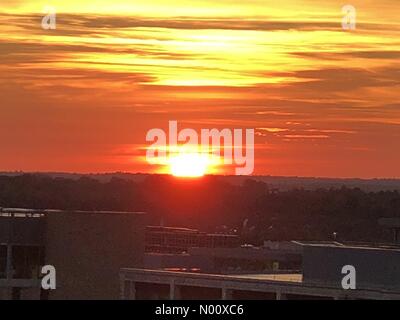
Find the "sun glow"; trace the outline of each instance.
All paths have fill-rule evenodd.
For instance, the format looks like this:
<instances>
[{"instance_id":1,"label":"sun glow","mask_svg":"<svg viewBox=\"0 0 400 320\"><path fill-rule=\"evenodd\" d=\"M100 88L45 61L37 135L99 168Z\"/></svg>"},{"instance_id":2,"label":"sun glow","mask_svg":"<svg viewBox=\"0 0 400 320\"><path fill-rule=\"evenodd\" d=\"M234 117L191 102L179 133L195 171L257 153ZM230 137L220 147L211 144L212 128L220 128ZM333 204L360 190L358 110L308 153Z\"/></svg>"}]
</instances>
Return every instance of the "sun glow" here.
<instances>
[{"instance_id":1,"label":"sun glow","mask_svg":"<svg viewBox=\"0 0 400 320\"><path fill-rule=\"evenodd\" d=\"M173 176L182 177L199 177L204 176L208 169L210 163L208 157L204 155L197 153L183 153L170 158L170 172Z\"/></svg>"}]
</instances>

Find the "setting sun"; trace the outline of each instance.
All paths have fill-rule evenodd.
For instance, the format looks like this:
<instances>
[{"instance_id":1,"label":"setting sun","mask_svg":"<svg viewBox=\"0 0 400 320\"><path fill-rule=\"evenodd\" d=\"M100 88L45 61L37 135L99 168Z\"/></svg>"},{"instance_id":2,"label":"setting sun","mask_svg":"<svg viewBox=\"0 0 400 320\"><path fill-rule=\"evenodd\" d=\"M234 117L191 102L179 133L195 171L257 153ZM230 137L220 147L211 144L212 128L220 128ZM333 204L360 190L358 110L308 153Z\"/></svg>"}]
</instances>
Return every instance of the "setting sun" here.
<instances>
[{"instance_id":1,"label":"setting sun","mask_svg":"<svg viewBox=\"0 0 400 320\"><path fill-rule=\"evenodd\" d=\"M170 173L175 176L180 177L200 177L204 175L207 171L209 164L208 157L197 153L193 153L187 154L183 153L171 158L170 161Z\"/></svg>"}]
</instances>

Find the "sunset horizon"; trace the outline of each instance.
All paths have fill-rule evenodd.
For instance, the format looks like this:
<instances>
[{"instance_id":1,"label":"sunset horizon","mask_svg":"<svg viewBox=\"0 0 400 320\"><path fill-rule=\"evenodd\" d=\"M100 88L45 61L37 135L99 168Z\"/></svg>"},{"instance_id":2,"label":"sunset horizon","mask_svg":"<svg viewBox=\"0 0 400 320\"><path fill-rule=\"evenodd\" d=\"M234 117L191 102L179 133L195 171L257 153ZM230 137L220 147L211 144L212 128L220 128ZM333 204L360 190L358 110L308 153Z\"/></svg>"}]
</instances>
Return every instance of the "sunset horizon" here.
<instances>
[{"instance_id":1,"label":"sunset horizon","mask_svg":"<svg viewBox=\"0 0 400 320\"><path fill-rule=\"evenodd\" d=\"M301 301L328 303L334 307L317 315L321 319L326 313L339 319L349 315L351 307L382 313L383 308L369 300L400 300L400 0L175 0L2 0L0 7L0 303L16 315L22 311L43 315L52 301L68 301L67 308L58 308L56 312L80 314L82 310L115 316L120 312L141 319L259 319L261 315L297 318L310 316L310 305ZM38 300L25 308L2 300Z\"/></svg>"},{"instance_id":2,"label":"sunset horizon","mask_svg":"<svg viewBox=\"0 0 400 320\"><path fill-rule=\"evenodd\" d=\"M159 173L181 176L232 175L244 165L235 163L235 158L226 164L221 156L211 157L212 147L205 152L189 149L185 155L177 156L176 145L163 148L171 155L167 160L150 163L145 157L153 141L145 138L149 131L158 129L168 133L169 122L176 119L179 130L188 129L198 134L203 130L230 130L231 138L236 130L254 130L254 147L241 150L254 151L253 171L249 175L345 178L400 178L400 150L398 143L400 136L400 23L394 9L397 0L371 1L352 0L351 5L356 11L354 28L346 31L342 25L345 13L341 10L346 3L339 1L306 0L281 2L253 0L238 4L233 1L179 1L172 4L167 1L115 1L111 4L104 0L78 1L52 1L10 0L1 6L0 75L0 141L1 147L0 172ZM43 20L54 9L55 28L43 29ZM233 147L234 139L220 152Z\"/></svg>"}]
</instances>

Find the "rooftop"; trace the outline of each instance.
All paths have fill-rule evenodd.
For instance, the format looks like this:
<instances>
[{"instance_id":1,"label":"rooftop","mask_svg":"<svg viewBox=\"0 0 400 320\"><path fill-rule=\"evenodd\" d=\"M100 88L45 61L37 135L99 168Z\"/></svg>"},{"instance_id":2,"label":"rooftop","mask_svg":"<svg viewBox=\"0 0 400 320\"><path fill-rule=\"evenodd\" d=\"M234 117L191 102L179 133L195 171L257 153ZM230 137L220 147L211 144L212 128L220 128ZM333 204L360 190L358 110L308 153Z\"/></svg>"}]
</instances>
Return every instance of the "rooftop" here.
<instances>
[{"instance_id":1,"label":"rooftop","mask_svg":"<svg viewBox=\"0 0 400 320\"><path fill-rule=\"evenodd\" d=\"M354 249L377 250L383 250L400 251L400 245L383 243L360 242L320 242L294 241L297 243L304 246L332 248Z\"/></svg>"},{"instance_id":2,"label":"rooftop","mask_svg":"<svg viewBox=\"0 0 400 320\"><path fill-rule=\"evenodd\" d=\"M42 217L47 214L67 213L84 214L146 214L143 212L137 212L115 211L94 211L72 210L66 210L44 209L37 209L15 208L0 208L0 217Z\"/></svg>"},{"instance_id":3,"label":"rooftop","mask_svg":"<svg viewBox=\"0 0 400 320\"><path fill-rule=\"evenodd\" d=\"M221 280L250 281L263 282L296 283L302 283L302 273L292 273L288 274L284 273L280 274L276 273L272 274L237 274L233 275L223 274L224 275L218 274L199 273L185 272L169 271L161 270L143 269L127 268L122 268L120 272L127 273L133 272L131 273L146 275L171 276L186 279L204 279Z\"/></svg>"}]
</instances>

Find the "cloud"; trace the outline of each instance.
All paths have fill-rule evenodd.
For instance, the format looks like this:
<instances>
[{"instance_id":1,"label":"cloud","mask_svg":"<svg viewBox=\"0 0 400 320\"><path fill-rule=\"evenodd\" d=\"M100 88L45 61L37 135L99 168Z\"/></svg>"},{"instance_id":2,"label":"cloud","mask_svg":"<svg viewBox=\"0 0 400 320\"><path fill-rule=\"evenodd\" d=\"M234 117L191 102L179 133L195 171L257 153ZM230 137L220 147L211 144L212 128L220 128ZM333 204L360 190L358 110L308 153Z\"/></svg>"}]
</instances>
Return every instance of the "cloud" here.
<instances>
[{"instance_id":1,"label":"cloud","mask_svg":"<svg viewBox=\"0 0 400 320\"><path fill-rule=\"evenodd\" d=\"M21 153L26 158L37 149L43 151L43 157L36 154L31 166L51 167L52 151L57 152L60 163L64 157L78 165L80 158L71 156L73 151L92 163L99 161L95 168L108 168L97 155L124 145L141 145L148 128L164 126L171 119L177 119L182 126L199 128L258 128L256 139L259 163L267 163L260 172L264 173L274 167L279 173L284 171L282 163L291 165L287 172L295 172L301 164L335 174L331 169L337 163L346 162L351 173L351 163L361 157L356 150L376 150L368 161L385 164L381 158L399 159L398 143L400 118L398 90L400 76L398 43L391 41L398 27L391 29L384 23L378 25L361 23L355 33L342 32L339 22L325 16L318 20L301 20L247 19L216 17L166 18L65 14L59 13L57 30L45 31L40 28L41 15L0 15L1 30L0 51L2 62L0 68L1 122L2 126L0 138L5 152L13 152L13 161ZM94 157L84 149L96 145ZM383 30L388 36L384 38L378 35ZM29 145L29 151L24 150L24 145Z\"/></svg>"},{"instance_id":2,"label":"cloud","mask_svg":"<svg viewBox=\"0 0 400 320\"><path fill-rule=\"evenodd\" d=\"M255 128L258 130L265 131L269 133L276 133L288 131L290 130L286 128L264 128L260 127L262 128Z\"/></svg>"},{"instance_id":3,"label":"cloud","mask_svg":"<svg viewBox=\"0 0 400 320\"><path fill-rule=\"evenodd\" d=\"M326 139L330 137L327 135L311 135L291 134L287 134L283 136L284 138L293 139Z\"/></svg>"},{"instance_id":4,"label":"cloud","mask_svg":"<svg viewBox=\"0 0 400 320\"><path fill-rule=\"evenodd\" d=\"M325 52L321 51L317 52L292 52L291 54L295 56L303 57L312 59L329 60L342 60L345 58L352 58L375 59L388 59L386 60L400 59L400 51L394 50L383 50L381 51L376 50L372 51L369 50L361 51L333 52Z\"/></svg>"},{"instance_id":5,"label":"cloud","mask_svg":"<svg viewBox=\"0 0 400 320\"><path fill-rule=\"evenodd\" d=\"M400 84L400 68L396 67L388 67L384 68L379 68L371 70L358 68L328 68L312 70L303 70L294 72L294 77L300 80L302 79L306 82L293 84L293 86L301 86L301 88L309 90L318 90L318 92L334 92L353 91L365 87L392 87Z\"/></svg>"}]
</instances>

